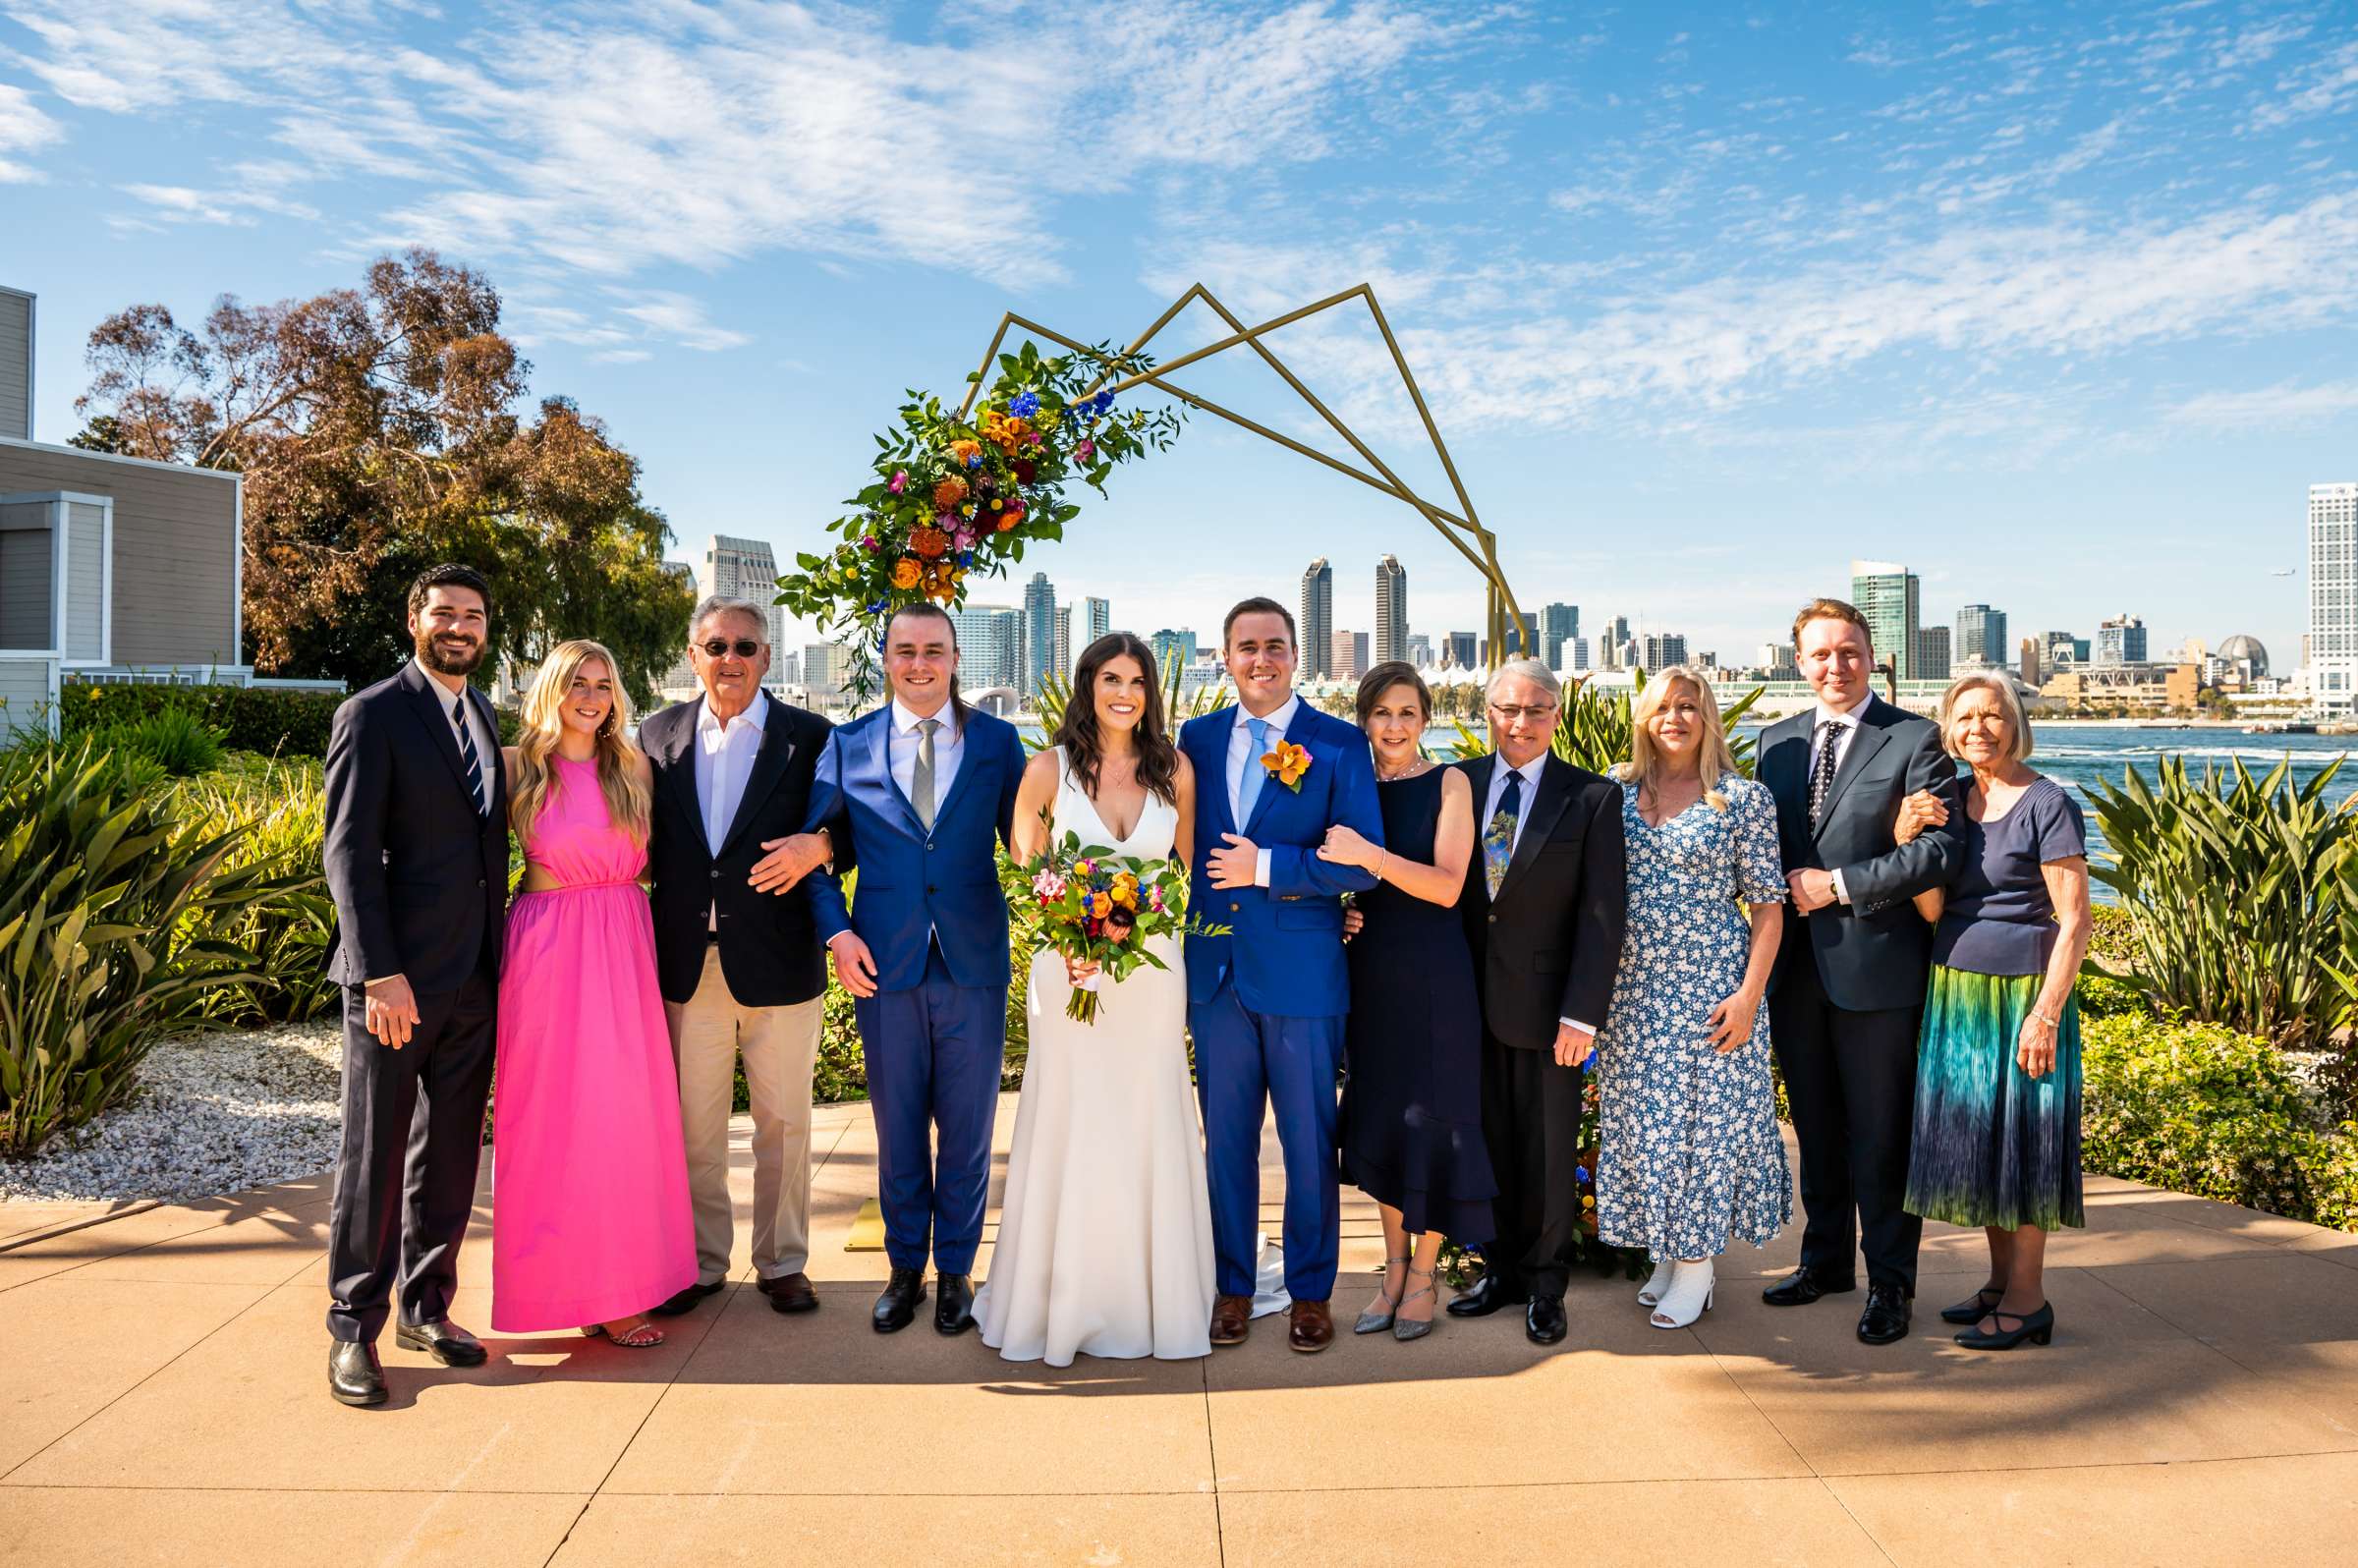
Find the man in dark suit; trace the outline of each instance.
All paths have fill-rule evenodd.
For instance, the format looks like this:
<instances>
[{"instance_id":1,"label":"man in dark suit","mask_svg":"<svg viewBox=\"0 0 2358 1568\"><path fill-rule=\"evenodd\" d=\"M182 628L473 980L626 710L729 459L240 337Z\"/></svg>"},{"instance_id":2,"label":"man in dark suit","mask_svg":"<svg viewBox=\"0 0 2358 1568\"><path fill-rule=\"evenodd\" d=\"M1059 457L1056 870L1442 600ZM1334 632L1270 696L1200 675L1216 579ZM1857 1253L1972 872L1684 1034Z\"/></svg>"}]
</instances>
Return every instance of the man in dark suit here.
<instances>
[{"instance_id":1,"label":"man in dark suit","mask_svg":"<svg viewBox=\"0 0 2358 1568\"><path fill-rule=\"evenodd\" d=\"M1583 1069L1609 1007L1623 941L1626 885L1621 786L1554 756L1551 747L1561 700L1560 683L1543 663L1525 658L1506 663L1491 679L1488 703L1495 752L1465 762L1483 834L1459 906L1475 960L1484 1021L1483 1127L1499 1192L1494 1207L1497 1234L1484 1250L1485 1275L1446 1309L1456 1316L1478 1316L1524 1303L1527 1337L1539 1344L1558 1343L1567 1332L1563 1299L1581 1219L1579 1177Z\"/></svg>"},{"instance_id":2,"label":"man in dark suit","mask_svg":"<svg viewBox=\"0 0 2358 1568\"><path fill-rule=\"evenodd\" d=\"M398 1342L452 1366L478 1366L487 1358L478 1341L448 1319L461 1243L473 1208L483 1117L494 1059L494 1020L508 877L507 798L495 714L467 679L484 657L488 633L488 588L474 570L445 564L420 575L408 596L408 623L417 656L396 675L347 700L335 713L325 764L324 870L339 915L328 971L344 989L343 1129L330 1219L330 1394L347 1405L380 1404L387 1394L374 1343L399 1289Z\"/></svg>"},{"instance_id":3,"label":"man in dark suit","mask_svg":"<svg viewBox=\"0 0 2358 1568\"><path fill-rule=\"evenodd\" d=\"M1931 789L1950 805L1949 824L1957 821L1953 762L1944 755L1937 725L1874 697L1872 635L1861 612L1839 599L1818 599L1803 609L1793 628L1800 668L1818 696L1816 705L1766 730L1757 776L1774 794L1791 901L1770 985L1771 1033L1800 1149L1800 1183L1806 1220L1799 1269L1764 1293L1769 1305L1794 1306L1856 1288L1854 1250L1864 1245L1870 1289L1857 1333L1868 1344L1891 1343L1908 1332L1922 1220L1904 1209L1919 1027L1929 971L1932 930L1910 902L1915 894L1948 882L1963 852L1953 825L1929 830L1904 847L1893 840L1900 801L1911 792Z\"/></svg>"},{"instance_id":4,"label":"man in dark suit","mask_svg":"<svg viewBox=\"0 0 2358 1568\"><path fill-rule=\"evenodd\" d=\"M683 1314L723 1286L732 1250L734 1212L728 1185L728 1132L737 1065L742 1057L754 1128L752 1257L759 1289L778 1313L812 1312L819 1303L808 1277L813 1070L822 1022L825 971L807 887L797 886L802 846L788 847L807 813L814 765L831 726L818 716L768 697L760 687L771 661L764 607L749 601L708 596L692 614L689 654L703 695L649 715L638 733L655 775L649 852L658 980L673 1042L699 1263L699 1280L652 1310L661 1316Z\"/></svg>"}]
</instances>

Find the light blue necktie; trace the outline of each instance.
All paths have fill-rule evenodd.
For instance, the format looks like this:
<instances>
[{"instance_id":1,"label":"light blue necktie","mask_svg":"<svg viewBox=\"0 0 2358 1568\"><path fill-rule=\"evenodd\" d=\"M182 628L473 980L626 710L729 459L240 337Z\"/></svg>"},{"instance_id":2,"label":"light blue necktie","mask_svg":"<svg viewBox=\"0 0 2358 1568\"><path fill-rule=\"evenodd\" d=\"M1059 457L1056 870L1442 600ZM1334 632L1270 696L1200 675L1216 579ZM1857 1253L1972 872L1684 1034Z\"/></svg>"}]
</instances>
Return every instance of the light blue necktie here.
<instances>
[{"instance_id":1,"label":"light blue necktie","mask_svg":"<svg viewBox=\"0 0 2358 1568\"><path fill-rule=\"evenodd\" d=\"M1259 795L1268 776L1262 759L1268 752L1268 722L1260 718L1248 718L1248 725L1252 746L1239 790L1238 828L1241 833L1250 821Z\"/></svg>"}]
</instances>

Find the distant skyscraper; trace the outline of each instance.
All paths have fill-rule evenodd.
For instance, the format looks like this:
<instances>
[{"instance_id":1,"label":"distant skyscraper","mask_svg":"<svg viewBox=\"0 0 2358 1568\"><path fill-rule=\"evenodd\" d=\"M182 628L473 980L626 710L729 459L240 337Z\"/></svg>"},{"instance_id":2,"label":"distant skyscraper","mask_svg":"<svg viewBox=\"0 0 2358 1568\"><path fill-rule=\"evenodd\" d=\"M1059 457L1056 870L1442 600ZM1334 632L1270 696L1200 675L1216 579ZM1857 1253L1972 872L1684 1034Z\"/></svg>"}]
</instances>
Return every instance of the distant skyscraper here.
<instances>
[{"instance_id":1,"label":"distant skyscraper","mask_svg":"<svg viewBox=\"0 0 2358 1568\"><path fill-rule=\"evenodd\" d=\"M1195 662L1197 655L1197 633L1188 629L1172 630L1157 630L1149 641L1156 663L1158 677L1167 682L1173 669L1183 669Z\"/></svg>"},{"instance_id":2,"label":"distant skyscraper","mask_svg":"<svg viewBox=\"0 0 2358 1568\"><path fill-rule=\"evenodd\" d=\"M731 536L711 535L699 574L700 596L715 595L747 600L763 606L766 620L765 639L773 649L781 644L785 634L784 609L774 603L778 571L772 548L766 541Z\"/></svg>"},{"instance_id":3,"label":"distant skyscraper","mask_svg":"<svg viewBox=\"0 0 2358 1568\"><path fill-rule=\"evenodd\" d=\"M1405 658L1414 667L1421 670L1431 667L1433 661L1433 654L1431 637L1427 634L1410 634L1407 640Z\"/></svg>"},{"instance_id":4,"label":"distant skyscraper","mask_svg":"<svg viewBox=\"0 0 2358 1568\"><path fill-rule=\"evenodd\" d=\"M658 690L676 691L695 687L697 683L693 664L685 651L689 628L683 624L680 635L681 656L657 683ZM692 595L702 597L696 568L691 562L667 561L662 564L664 572L682 583Z\"/></svg>"},{"instance_id":5,"label":"distant skyscraper","mask_svg":"<svg viewBox=\"0 0 2358 1568\"><path fill-rule=\"evenodd\" d=\"M1558 667L1578 673L1587 672L1592 669L1590 642L1586 637L1575 636L1567 640L1563 651L1568 662Z\"/></svg>"},{"instance_id":6,"label":"distant skyscraper","mask_svg":"<svg viewBox=\"0 0 2358 1568\"><path fill-rule=\"evenodd\" d=\"M1018 690L1024 671L1024 613L1011 606L972 603L949 610L959 648L959 679L962 689L970 693L1004 687Z\"/></svg>"},{"instance_id":7,"label":"distant skyscraper","mask_svg":"<svg viewBox=\"0 0 2358 1568\"><path fill-rule=\"evenodd\" d=\"M1100 597L1085 597L1082 602L1086 627L1086 636L1082 645L1084 647L1108 634L1111 629L1109 601Z\"/></svg>"},{"instance_id":8,"label":"distant skyscraper","mask_svg":"<svg viewBox=\"0 0 2358 1568\"><path fill-rule=\"evenodd\" d=\"M1951 672L1951 648L1950 628L1943 626L1918 628L1913 678L1920 680L1947 680Z\"/></svg>"},{"instance_id":9,"label":"distant skyscraper","mask_svg":"<svg viewBox=\"0 0 2358 1568\"><path fill-rule=\"evenodd\" d=\"M1796 651L1789 641L1781 639L1761 644L1758 650L1758 667L1771 679L1794 680L1799 678Z\"/></svg>"},{"instance_id":10,"label":"distant skyscraper","mask_svg":"<svg viewBox=\"0 0 2358 1568\"><path fill-rule=\"evenodd\" d=\"M815 643L805 645L802 655L802 683L814 703L824 705L839 695L842 676L838 669L845 651L832 643Z\"/></svg>"},{"instance_id":11,"label":"distant skyscraper","mask_svg":"<svg viewBox=\"0 0 2358 1568\"><path fill-rule=\"evenodd\" d=\"M796 651L773 650L770 674L770 684L781 687L793 687L801 685L801 655Z\"/></svg>"},{"instance_id":12,"label":"distant skyscraper","mask_svg":"<svg viewBox=\"0 0 2358 1568\"><path fill-rule=\"evenodd\" d=\"M1328 666L1332 645L1332 571L1325 557L1312 561L1301 578L1297 634L1299 660L1298 676L1303 679L1320 678L1331 674Z\"/></svg>"},{"instance_id":13,"label":"distant skyscraper","mask_svg":"<svg viewBox=\"0 0 2358 1568\"><path fill-rule=\"evenodd\" d=\"M1338 629L1331 636L1327 667L1329 679L1344 681L1357 680L1365 675L1368 668L1369 634Z\"/></svg>"},{"instance_id":14,"label":"distant skyscraper","mask_svg":"<svg viewBox=\"0 0 2358 1568\"><path fill-rule=\"evenodd\" d=\"M2146 625L2141 618L2125 614L2100 622L2095 650L2095 664L2101 668L2147 662L2149 644Z\"/></svg>"},{"instance_id":15,"label":"distant skyscraper","mask_svg":"<svg viewBox=\"0 0 2358 1568\"><path fill-rule=\"evenodd\" d=\"M2020 681L2036 689L2044 683L2044 649L2038 639L2026 637L2020 641L2018 674Z\"/></svg>"},{"instance_id":16,"label":"distant skyscraper","mask_svg":"<svg viewBox=\"0 0 2358 1568\"><path fill-rule=\"evenodd\" d=\"M2092 654L2092 645L2089 640L2077 638L2068 631L2050 631L2035 634L2043 651L2043 661L2050 671L2058 666L2090 663Z\"/></svg>"},{"instance_id":17,"label":"distant skyscraper","mask_svg":"<svg viewBox=\"0 0 2358 1568\"><path fill-rule=\"evenodd\" d=\"M1061 605L1055 609L1052 653L1054 667L1068 679L1075 663L1075 653L1071 634L1071 606Z\"/></svg>"},{"instance_id":18,"label":"distant skyscraper","mask_svg":"<svg viewBox=\"0 0 2358 1568\"><path fill-rule=\"evenodd\" d=\"M1687 638L1682 634L1647 633L1639 641L1639 665L1649 676L1662 669L1689 663Z\"/></svg>"},{"instance_id":19,"label":"distant skyscraper","mask_svg":"<svg viewBox=\"0 0 2358 1568\"><path fill-rule=\"evenodd\" d=\"M1443 647L1442 667L1470 670L1478 668L1478 635L1472 632L1449 632L1446 636Z\"/></svg>"},{"instance_id":20,"label":"distant skyscraper","mask_svg":"<svg viewBox=\"0 0 2358 1568\"><path fill-rule=\"evenodd\" d=\"M1578 606L1561 603L1547 603L1540 613L1540 655L1552 670L1566 668L1562 650L1565 643L1580 635Z\"/></svg>"},{"instance_id":21,"label":"distant skyscraper","mask_svg":"<svg viewBox=\"0 0 2358 1568\"><path fill-rule=\"evenodd\" d=\"M2358 703L2358 482L2310 485L2308 519L2310 610L2303 664L2309 668L2312 701L2321 709L2348 715Z\"/></svg>"},{"instance_id":22,"label":"distant skyscraper","mask_svg":"<svg viewBox=\"0 0 2358 1568\"><path fill-rule=\"evenodd\" d=\"M1624 667L1627 659L1627 648L1632 640L1630 624L1625 616L1617 615L1603 618L1600 627L1596 655L1598 667L1606 670L1617 670Z\"/></svg>"},{"instance_id":23,"label":"distant skyscraper","mask_svg":"<svg viewBox=\"0 0 2358 1568\"><path fill-rule=\"evenodd\" d=\"M1852 562L1851 602L1861 611L1868 623L1878 662L1889 661L1898 680L1914 679L1919 614L1920 585L1916 575L1896 563L1856 560Z\"/></svg>"},{"instance_id":24,"label":"distant skyscraper","mask_svg":"<svg viewBox=\"0 0 2358 1568\"><path fill-rule=\"evenodd\" d=\"M1377 662L1386 662L1405 658L1408 638L1407 575L1395 556L1387 554L1377 564L1376 574L1376 621L1374 656Z\"/></svg>"},{"instance_id":25,"label":"distant skyscraper","mask_svg":"<svg viewBox=\"0 0 2358 1568\"><path fill-rule=\"evenodd\" d=\"M1983 666L2002 665L2008 661L2013 645L2009 638L2006 612L1982 604L1969 604L1958 611L1950 650L1954 666L1959 669Z\"/></svg>"},{"instance_id":26,"label":"distant skyscraper","mask_svg":"<svg viewBox=\"0 0 2358 1568\"><path fill-rule=\"evenodd\" d=\"M1020 689L1027 697L1037 695L1044 679L1052 673L1068 680L1071 672L1056 661L1055 623L1056 608L1053 587L1043 572L1036 572L1025 589L1024 600L1025 675Z\"/></svg>"}]
</instances>

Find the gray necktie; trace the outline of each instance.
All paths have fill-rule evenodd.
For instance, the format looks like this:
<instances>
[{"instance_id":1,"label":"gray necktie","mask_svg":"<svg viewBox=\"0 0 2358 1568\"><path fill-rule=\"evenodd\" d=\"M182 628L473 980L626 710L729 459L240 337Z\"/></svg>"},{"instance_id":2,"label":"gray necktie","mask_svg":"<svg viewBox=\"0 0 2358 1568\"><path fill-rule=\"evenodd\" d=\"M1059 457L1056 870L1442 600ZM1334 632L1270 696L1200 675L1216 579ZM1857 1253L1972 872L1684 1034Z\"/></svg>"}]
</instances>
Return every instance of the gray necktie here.
<instances>
[{"instance_id":1,"label":"gray necktie","mask_svg":"<svg viewBox=\"0 0 2358 1568\"><path fill-rule=\"evenodd\" d=\"M1820 748L1810 782L1808 805L1810 820L1813 830L1821 826L1825 805L1839 765L1839 746L1845 726L1835 720L1821 720L1818 727Z\"/></svg>"},{"instance_id":2,"label":"gray necktie","mask_svg":"<svg viewBox=\"0 0 2358 1568\"><path fill-rule=\"evenodd\" d=\"M919 722L920 739L912 781L912 803L922 824L929 831L934 825L936 808L935 795L935 753L934 734L941 722L936 719L926 719Z\"/></svg>"}]
</instances>

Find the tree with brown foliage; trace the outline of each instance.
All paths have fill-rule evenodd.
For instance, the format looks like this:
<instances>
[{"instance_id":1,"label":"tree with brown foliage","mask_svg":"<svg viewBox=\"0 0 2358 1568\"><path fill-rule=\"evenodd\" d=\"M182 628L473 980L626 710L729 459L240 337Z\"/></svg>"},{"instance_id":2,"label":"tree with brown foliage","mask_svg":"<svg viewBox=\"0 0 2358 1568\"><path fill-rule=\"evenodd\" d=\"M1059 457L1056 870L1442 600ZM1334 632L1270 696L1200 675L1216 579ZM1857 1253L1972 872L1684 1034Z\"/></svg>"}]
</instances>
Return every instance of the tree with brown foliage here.
<instances>
[{"instance_id":1,"label":"tree with brown foliage","mask_svg":"<svg viewBox=\"0 0 2358 1568\"><path fill-rule=\"evenodd\" d=\"M436 560L460 560L482 570L494 589L494 632L507 653L529 666L563 637L595 637L613 648L638 699L677 656L693 594L661 569L668 526L639 495L639 463L567 399L545 399L529 420L518 416L531 369L499 329L500 298L483 275L416 250L371 263L362 287L253 308L225 295L197 329L182 328L162 305L136 306L101 322L89 336L90 387L76 405L90 420L77 444L161 461L236 471L245 476L245 622L250 659L263 672L339 677L356 686L383 677L407 655L401 591L416 571Z\"/></svg>"}]
</instances>

